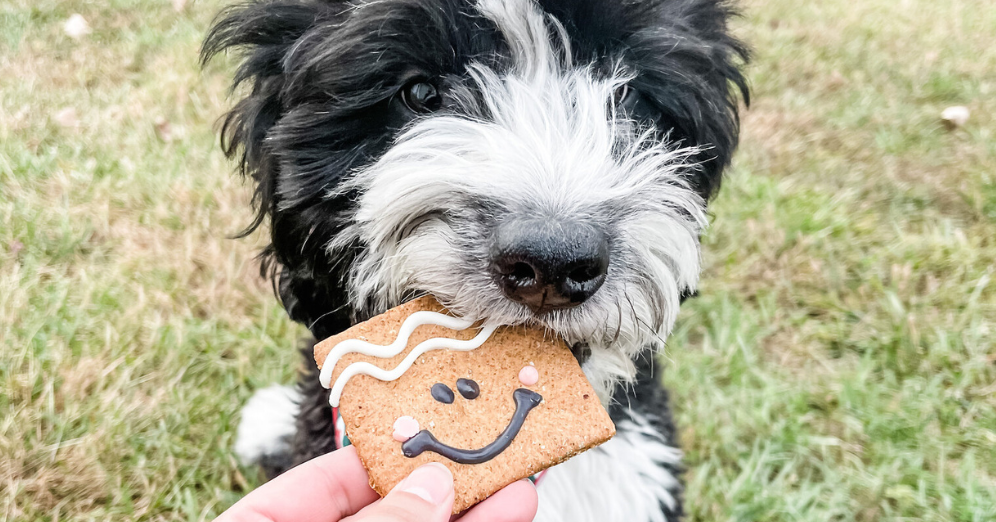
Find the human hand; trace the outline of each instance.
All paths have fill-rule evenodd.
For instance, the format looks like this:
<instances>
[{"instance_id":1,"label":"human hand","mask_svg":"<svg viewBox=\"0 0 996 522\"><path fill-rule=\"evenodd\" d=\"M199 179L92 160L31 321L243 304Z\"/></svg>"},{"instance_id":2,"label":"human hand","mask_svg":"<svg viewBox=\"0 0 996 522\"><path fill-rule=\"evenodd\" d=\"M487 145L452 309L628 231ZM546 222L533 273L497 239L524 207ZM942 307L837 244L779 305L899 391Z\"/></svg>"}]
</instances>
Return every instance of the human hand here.
<instances>
[{"instance_id":1,"label":"human hand","mask_svg":"<svg viewBox=\"0 0 996 522\"><path fill-rule=\"evenodd\" d=\"M369 487L367 473L351 445L295 467L253 491L217 518L216 522L445 522L450 521L454 494L452 475L447 468L439 464L428 464L417 469L382 499ZM506 487L458 517L461 522L527 522L532 520L537 510L537 494L531 482L521 480Z\"/></svg>"}]
</instances>

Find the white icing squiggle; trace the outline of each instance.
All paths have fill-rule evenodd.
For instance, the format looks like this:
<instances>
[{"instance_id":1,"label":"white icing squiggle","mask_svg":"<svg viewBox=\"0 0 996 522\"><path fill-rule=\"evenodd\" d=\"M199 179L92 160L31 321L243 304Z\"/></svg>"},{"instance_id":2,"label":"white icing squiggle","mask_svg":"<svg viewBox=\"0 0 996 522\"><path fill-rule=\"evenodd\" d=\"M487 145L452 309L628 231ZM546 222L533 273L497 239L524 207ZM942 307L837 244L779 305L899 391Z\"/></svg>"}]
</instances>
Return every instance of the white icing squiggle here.
<instances>
[{"instance_id":1,"label":"white icing squiggle","mask_svg":"<svg viewBox=\"0 0 996 522\"><path fill-rule=\"evenodd\" d=\"M420 326L430 324L444 327L453 330L463 330L472 326L473 322L468 320L429 311L418 311L409 316L401 325L396 340L391 344L384 346L376 345L360 339L347 339L334 346L325 360L320 375L320 382L324 387L329 388L333 368L342 356L348 353L355 353L382 358L387 358L395 356L404 350L412 333Z\"/></svg>"},{"instance_id":2,"label":"white icing squiggle","mask_svg":"<svg viewBox=\"0 0 996 522\"><path fill-rule=\"evenodd\" d=\"M404 350L411 335L417 327L428 324L440 326L453 330L464 330L474 325L472 321L427 311L420 311L411 315L404 321L394 342L385 346L380 346L358 339L345 340L336 345L327 356L320 373L320 383L329 389L333 368L346 353L357 353L380 358L387 358L395 356ZM426 340L419 344L393 369L388 371L366 362L357 362L350 365L339 375L331 390L329 402L334 407L338 407L342 391L349 378L358 374L365 374L383 381L392 381L400 377L420 356L429 351L439 349L467 351L480 347L496 329L497 325L483 328L473 339L465 341L445 338L435 338Z\"/></svg>"}]
</instances>

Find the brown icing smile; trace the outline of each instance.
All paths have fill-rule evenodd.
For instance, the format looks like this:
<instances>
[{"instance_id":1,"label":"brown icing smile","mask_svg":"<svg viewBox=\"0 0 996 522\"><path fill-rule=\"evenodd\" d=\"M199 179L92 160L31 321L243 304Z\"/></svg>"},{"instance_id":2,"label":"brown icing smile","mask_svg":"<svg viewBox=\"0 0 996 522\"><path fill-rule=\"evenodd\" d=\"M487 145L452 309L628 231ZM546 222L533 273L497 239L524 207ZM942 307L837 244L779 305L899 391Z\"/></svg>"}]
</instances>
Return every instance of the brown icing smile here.
<instances>
[{"instance_id":1,"label":"brown icing smile","mask_svg":"<svg viewBox=\"0 0 996 522\"><path fill-rule=\"evenodd\" d=\"M489 461L504 451L511 443L520 430L529 412L542 402L542 396L534 391L524 388L518 388L513 393L513 398L516 404L516 410L507 427L493 442L482 448L471 450L454 448L438 441L428 430L423 430L402 444L402 449L405 456L411 458L415 457L426 451L433 451L455 462L463 464L477 464Z\"/></svg>"}]
</instances>

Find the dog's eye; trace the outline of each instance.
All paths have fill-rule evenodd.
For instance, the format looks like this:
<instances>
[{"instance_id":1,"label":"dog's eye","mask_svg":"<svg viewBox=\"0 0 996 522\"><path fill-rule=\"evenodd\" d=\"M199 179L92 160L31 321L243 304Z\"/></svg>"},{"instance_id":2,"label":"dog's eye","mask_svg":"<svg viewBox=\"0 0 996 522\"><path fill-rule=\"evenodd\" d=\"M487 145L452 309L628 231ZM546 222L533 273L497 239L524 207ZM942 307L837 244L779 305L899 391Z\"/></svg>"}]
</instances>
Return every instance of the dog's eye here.
<instances>
[{"instance_id":1,"label":"dog's eye","mask_svg":"<svg viewBox=\"0 0 996 522\"><path fill-rule=\"evenodd\" d=\"M417 80L406 85L402 90L401 94L402 100L407 108L413 112L423 114L433 112L439 109L442 104L442 99L435 85L423 80Z\"/></svg>"},{"instance_id":2,"label":"dog's eye","mask_svg":"<svg viewBox=\"0 0 996 522\"><path fill-rule=\"evenodd\" d=\"M639 97L639 93L627 84L622 84L616 88L613 94L613 105L620 110L627 110L632 108L635 104Z\"/></svg>"}]
</instances>

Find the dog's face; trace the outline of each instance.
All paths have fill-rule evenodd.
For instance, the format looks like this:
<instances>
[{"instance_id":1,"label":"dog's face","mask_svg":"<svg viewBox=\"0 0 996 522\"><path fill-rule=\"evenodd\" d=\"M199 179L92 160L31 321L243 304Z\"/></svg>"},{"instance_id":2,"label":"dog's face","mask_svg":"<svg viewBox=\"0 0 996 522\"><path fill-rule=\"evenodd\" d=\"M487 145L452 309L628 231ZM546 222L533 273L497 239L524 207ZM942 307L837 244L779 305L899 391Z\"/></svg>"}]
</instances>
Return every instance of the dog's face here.
<instances>
[{"instance_id":1,"label":"dog's face","mask_svg":"<svg viewBox=\"0 0 996 522\"><path fill-rule=\"evenodd\" d=\"M665 337L674 322L681 296L694 290L699 270L699 235L705 223L705 201L715 189L738 139L734 85L746 92L737 64L745 50L726 33L727 7L715 0L362 0L355 2L275 1L239 8L222 18L205 45L206 56L235 45L248 48L236 82L251 81L252 91L225 120L230 152L243 147L243 168L257 180L261 217L271 217L274 254L288 277L309 278L344 294L345 303L362 316L382 311L420 293L430 292L457 313L504 324L541 323L590 354L592 383L605 383L631 373L631 356Z\"/></svg>"}]
</instances>

